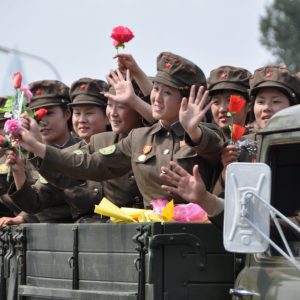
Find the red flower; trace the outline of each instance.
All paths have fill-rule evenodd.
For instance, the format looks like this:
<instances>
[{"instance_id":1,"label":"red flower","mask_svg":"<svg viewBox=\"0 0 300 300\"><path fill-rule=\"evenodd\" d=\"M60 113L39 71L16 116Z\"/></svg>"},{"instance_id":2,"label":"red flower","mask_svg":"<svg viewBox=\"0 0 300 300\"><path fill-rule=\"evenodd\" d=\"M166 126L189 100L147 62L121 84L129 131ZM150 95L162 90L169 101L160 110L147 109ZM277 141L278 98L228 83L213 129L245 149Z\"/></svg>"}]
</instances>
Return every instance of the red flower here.
<instances>
[{"instance_id":1,"label":"red flower","mask_svg":"<svg viewBox=\"0 0 300 300\"><path fill-rule=\"evenodd\" d=\"M20 88L22 83L22 74L19 72L18 72L14 74L13 77L13 84L15 89Z\"/></svg>"},{"instance_id":2,"label":"red flower","mask_svg":"<svg viewBox=\"0 0 300 300\"><path fill-rule=\"evenodd\" d=\"M241 139L241 138L245 132L246 130L246 128L242 126L237 124L233 124L232 126L232 130L231 135L232 140L236 142Z\"/></svg>"},{"instance_id":3,"label":"red flower","mask_svg":"<svg viewBox=\"0 0 300 300\"><path fill-rule=\"evenodd\" d=\"M236 114L239 113L246 103L246 100L243 98L239 96L235 96L233 95L231 96L230 97L229 111L231 114L234 113Z\"/></svg>"},{"instance_id":4,"label":"red flower","mask_svg":"<svg viewBox=\"0 0 300 300\"><path fill-rule=\"evenodd\" d=\"M10 148L11 146L9 141L2 135L0 135L0 147L6 149L6 148Z\"/></svg>"},{"instance_id":5,"label":"red flower","mask_svg":"<svg viewBox=\"0 0 300 300\"><path fill-rule=\"evenodd\" d=\"M34 114L34 117L36 121L40 122L45 115L47 115L48 111L48 110L44 108L42 108L38 109Z\"/></svg>"},{"instance_id":6,"label":"red flower","mask_svg":"<svg viewBox=\"0 0 300 300\"><path fill-rule=\"evenodd\" d=\"M111 34L111 38L114 39L114 43L113 44L117 49L120 47L124 48L125 47L124 43L129 42L134 36L133 32L128 28L123 26L118 26L114 28Z\"/></svg>"},{"instance_id":7,"label":"red flower","mask_svg":"<svg viewBox=\"0 0 300 300\"><path fill-rule=\"evenodd\" d=\"M3 143L7 140L6 139L4 136L0 135L0 145L2 148Z\"/></svg>"}]
</instances>

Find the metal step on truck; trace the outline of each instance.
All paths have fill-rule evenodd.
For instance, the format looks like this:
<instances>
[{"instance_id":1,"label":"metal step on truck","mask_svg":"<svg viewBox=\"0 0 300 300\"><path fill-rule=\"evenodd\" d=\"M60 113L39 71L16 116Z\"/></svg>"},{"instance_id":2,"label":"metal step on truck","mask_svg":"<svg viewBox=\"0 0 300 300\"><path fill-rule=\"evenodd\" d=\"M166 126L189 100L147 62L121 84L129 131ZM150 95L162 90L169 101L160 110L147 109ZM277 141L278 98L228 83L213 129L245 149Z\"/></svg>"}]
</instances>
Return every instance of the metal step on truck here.
<instances>
[{"instance_id":1,"label":"metal step on truck","mask_svg":"<svg viewBox=\"0 0 300 300\"><path fill-rule=\"evenodd\" d=\"M290 218L300 210L300 121L300 105L282 110L270 120L268 127L258 135L259 148L258 157L259 163L236 163L229 166L227 173L223 232L213 224L197 223L73 224L28 224L3 228L0 232L0 300L37 299L136 300L184 300L259 299L272 300L276 299L293 300L300 299L300 253L299 226Z\"/></svg>"}]
</instances>

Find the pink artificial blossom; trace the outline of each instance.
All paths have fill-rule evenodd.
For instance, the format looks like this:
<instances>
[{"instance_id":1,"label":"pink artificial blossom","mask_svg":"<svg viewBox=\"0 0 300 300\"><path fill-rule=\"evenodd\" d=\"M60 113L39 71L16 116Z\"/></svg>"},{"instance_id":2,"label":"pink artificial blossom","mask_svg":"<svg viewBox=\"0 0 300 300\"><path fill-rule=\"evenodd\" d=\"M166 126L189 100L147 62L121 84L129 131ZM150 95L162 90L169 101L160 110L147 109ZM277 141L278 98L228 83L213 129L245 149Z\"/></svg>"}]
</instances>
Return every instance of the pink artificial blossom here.
<instances>
[{"instance_id":1,"label":"pink artificial blossom","mask_svg":"<svg viewBox=\"0 0 300 300\"><path fill-rule=\"evenodd\" d=\"M14 74L13 77L13 84L15 89L20 88L22 83L22 76L21 72L18 72Z\"/></svg>"},{"instance_id":2,"label":"pink artificial blossom","mask_svg":"<svg viewBox=\"0 0 300 300\"><path fill-rule=\"evenodd\" d=\"M170 201L161 199L157 199L152 201L151 200L151 204L153 208L153 211L157 213L159 215L161 215L162 210L163 210L168 203Z\"/></svg>"},{"instance_id":3,"label":"pink artificial blossom","mask_svg":"<svg viewBox=\"0 0 300 300\"><path fill-rule=\"evenodd\" d=\"M180 222L190 222L203 221L207 218L207 214L202 208L202 207L194 203L189 203L187 204L179 204L175 205L174 210L174 220Z\"/></svg>"},{"instance_id":4,"label":"pink artificial blossom","mask_svg":"<svg viewBox=\"0 0 300 300\"><path fill-rule=\"evenodd\" d=\"M4 130L7 134L18 135L20 131L21 127L21 122L18 120L14 119L10 119L6 121L4 126Z\"/></svg>"},{"instance_id":5,"label":"pink artificial blossom","mask_svg":"<svg viewBox=\"0 0 300 300\"><path fill-rule=\"evenodd\" d=\"M27 102L30 103L32 96L33 96L31 91L30 90L28 85L25 85L21 87L21 91L23 91L25 96L26 96Z\"/></svg>"}]
</instances>

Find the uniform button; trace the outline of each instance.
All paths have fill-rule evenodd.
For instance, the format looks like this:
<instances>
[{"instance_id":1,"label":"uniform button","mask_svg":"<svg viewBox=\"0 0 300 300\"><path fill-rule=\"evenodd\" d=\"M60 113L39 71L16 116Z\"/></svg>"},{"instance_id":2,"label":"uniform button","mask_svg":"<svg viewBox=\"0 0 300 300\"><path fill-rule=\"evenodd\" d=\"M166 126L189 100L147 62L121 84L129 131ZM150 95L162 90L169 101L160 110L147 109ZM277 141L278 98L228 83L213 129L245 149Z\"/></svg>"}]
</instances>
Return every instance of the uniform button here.
<instances>
[{"instance_id":1,"label":"uniform button","mask_svg":"<svg viewBox=\"0 0 300 300\"><path fill-rule=\"evenodd\" d=\"M97 193L99 192L99 189L98 188L94 188L94 192Z\"/></svg>"},{"instance_id":2,"label":"uniform button","mask_svg":"<svg viewBox=\"0 0 300 300\"><path fill-rule=\"evenodd\" d=\"M129 180L134 180L134 176L132 174L130 177L129 175Z\"/></svg>"},{"instance_id":3,"label":"uniform button","mask_svg":"<svg viewBox=\"0 0 300 300\"><path fill-rule=\"evenodd\" d=\"M166 136L170 136L170 132L168 131L166 134Z\"/></svg>"},{"instance_id":4,"label":"uniform button","mask_svg":"<svg viewBox=\"0 0 300 300\"><path fill-rule=\"evenodd\" d=\"M163 154L167 155L168 153L169 155L170 150L169 149L165 149L163 152Z\"/></svg>"}]
</instances>

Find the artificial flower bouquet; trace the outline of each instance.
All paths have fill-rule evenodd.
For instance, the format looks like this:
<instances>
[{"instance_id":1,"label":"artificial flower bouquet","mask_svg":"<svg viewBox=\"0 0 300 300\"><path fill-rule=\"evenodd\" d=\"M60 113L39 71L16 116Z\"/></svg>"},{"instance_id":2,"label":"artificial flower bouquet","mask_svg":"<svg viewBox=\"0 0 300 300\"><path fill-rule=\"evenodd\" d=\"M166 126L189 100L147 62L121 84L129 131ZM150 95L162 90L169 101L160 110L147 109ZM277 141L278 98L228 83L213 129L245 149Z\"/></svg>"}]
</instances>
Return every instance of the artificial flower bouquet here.
<instances>
[{"instance_id":1,"label":"artificial flower bouquet","mask_svg":"<svg viewBox=\"0 0 300 300\"><path fill-rule=\"evenodd\" d=\"M151 202L153 209L142 209L123 207L120 208L104 197L99 204L100 205L95 205L95 213L103 215L110 217L110 221L117 223L124 222L128 223L145 222L201 222L208 223L209 221L206 212L198 205L193 203L183 204L174 204L173 200L170 201L158 199Z\"/></svg>"}]
</instances>

